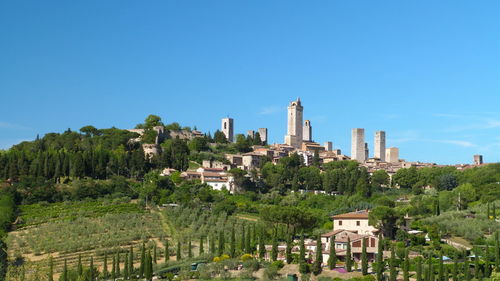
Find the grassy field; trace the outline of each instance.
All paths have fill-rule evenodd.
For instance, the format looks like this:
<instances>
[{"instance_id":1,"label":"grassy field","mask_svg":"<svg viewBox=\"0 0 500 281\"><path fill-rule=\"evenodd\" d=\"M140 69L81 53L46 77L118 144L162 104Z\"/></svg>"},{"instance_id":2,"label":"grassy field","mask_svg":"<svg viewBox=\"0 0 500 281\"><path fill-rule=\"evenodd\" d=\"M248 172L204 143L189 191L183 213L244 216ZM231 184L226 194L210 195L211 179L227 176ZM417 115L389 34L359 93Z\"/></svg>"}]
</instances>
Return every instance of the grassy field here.
<instances>
[{"instance_id":1,"label":"grassy field","mask_svg":"<svg viewBox=\"0 0 500 281\"><path fill-rule=\"evenodd\" d=\"M163 246L162 241L166 236L159 214L145 210L134 203L115 203L108 201L92 201L88 202L70 202L50 204L38 204L22 206L17 230L10 232L7 240L10 260L25 261L25 266L32 268L47 267L47 261L49 257L53 257L56 276L61 270L66 259L69 267L75 267L79 254L86 264L92 255L96 266L101 266L104 253L111 255L120 252L124 252L133 247L136 254L135 258L138 262L141 245L146 242L151 248L155 243L160 250ZM11 273L19 270L15 268L10 268ZM163 257L162 251L158 251L158 256Z\"/></svg>"}]
</instances>

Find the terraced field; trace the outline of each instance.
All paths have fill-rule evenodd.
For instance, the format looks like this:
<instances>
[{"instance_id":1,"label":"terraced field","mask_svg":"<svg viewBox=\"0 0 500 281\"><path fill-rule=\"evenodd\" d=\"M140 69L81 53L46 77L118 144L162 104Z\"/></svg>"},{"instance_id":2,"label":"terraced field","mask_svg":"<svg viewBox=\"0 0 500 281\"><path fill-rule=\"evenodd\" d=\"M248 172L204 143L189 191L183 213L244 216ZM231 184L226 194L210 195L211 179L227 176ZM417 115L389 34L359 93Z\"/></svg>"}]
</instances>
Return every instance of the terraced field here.
<instances>
[{"instance_id":1,"label":"terraced field","mask_svg":"<svg viewBox=\"0 0 500 281\"><path fill-rule=\"evenodd\" d=\"M162 241L166 238L166 234L162 226L159 214L145 210L134 203L113 203L108 201L70 202L50 204L39 204L23 206L18 221L18 229L10 233L7 240L10 260L17 260L16 264L20 265L24 263L24 267L37 268L34 272L47 267L49 257L53 257L56 276L62 271L65 259L69 268L75 267L81 254L83 264L88 264L90 256L94 256L94 263L98 268L102 266L104 254L108 253L108 268L111 263L111 255L127 251L132 247L135 253L134 258L138 264L140 257L139 253L143 243L152 249L153 245L157 245L159 259L164 258ZM9 270L14 275L20 270L13 264ZM31 272L25 268L24 272Z\"/></svg>"}]
</instances>

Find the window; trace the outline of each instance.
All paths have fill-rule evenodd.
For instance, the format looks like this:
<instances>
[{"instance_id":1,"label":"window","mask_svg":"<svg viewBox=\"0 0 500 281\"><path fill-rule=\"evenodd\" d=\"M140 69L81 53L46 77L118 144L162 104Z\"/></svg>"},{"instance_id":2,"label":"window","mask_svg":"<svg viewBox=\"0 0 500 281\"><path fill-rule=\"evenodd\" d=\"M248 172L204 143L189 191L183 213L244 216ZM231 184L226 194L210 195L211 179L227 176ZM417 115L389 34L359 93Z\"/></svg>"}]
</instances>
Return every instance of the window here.
<instances>
[{"instance_id":1,"label":"window","mask_svg":"<svg viewBox=\"0 0 500 281\"><path fill-rule=\"evenodd\" d=\"M359 226L360 226L360 221L356 221L356 225Z\"/></svg>"},{"instance_id":2,"label":"window","mask_svg":"<svg viewBox=\"0 0 500 281\"><path fill-rule=\"evenodd\" d=\"M342 225L342 221L340 219L339 224L339 226Z\"/></svg>"},{"instance_id":3,"label":"window","mask_svg":"<svg viewBox=\"0 0 500 281\"><path fill-rule=\"evenodd\" d=\"M224 129L228 128L227 127L227 123L225 121L224 123Z\"/></svg>"}]
</instances>

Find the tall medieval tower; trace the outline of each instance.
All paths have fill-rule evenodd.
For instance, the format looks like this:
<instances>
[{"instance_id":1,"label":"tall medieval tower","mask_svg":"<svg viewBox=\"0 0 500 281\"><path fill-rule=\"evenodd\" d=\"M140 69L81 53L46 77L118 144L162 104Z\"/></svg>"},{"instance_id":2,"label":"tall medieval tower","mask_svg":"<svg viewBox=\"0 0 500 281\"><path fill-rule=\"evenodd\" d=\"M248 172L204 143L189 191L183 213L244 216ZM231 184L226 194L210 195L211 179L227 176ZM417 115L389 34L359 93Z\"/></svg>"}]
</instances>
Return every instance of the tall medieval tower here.
<instances>
[{"instance_id":1,"label":"tall medieval tower","mask_svg":"<svg viewBox=\"0 0 500 281\"><path fill-rule=\"evenodd\" d=\"M225 135L228 142L233 142L234 132L234 122L232 118L227 117L222 119L221 129L222 131Z\"/></svg>"},{"instance_id":2,"label":"tall medieval tower","mask_svg":"<svg viewBox=\"0 0 500 281\"><path fill-rule=\"evenodd\" d=\"M296 148L300 148L302 144L303 136L303 108L301 104L300 97L296 101L292 101L288 107L288 121L287 134L285 137L285 143Z\"/></svg>"}]
</instances>

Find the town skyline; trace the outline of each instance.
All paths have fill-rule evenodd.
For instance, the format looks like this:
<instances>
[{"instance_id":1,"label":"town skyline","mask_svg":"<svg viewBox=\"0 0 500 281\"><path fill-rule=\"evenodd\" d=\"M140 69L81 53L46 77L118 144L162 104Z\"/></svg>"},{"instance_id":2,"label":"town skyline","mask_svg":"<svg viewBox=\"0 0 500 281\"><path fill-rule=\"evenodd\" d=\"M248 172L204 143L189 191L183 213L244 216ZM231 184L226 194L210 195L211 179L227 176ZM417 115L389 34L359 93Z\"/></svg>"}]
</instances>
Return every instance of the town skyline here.
<instances>
[{"instance_id":1,"label":"town skyline","mask_svg":"<svg viewBox=\"0 0 500 281\"><path fill-rule=\"evenodd\" d=\"M311 120L316 142L333 141L334 146L350 153L350 133L352 128L364 128L368 143L373 148L373 134L379 130L387 131L387 146L400 147L401 157L410 161L434 162L440 164L470 163L473 154L483 154L485 162L500 162L500 80L500 38L490 31L500 29L497 12L500 8L498 1L487 1L482 4L424 1L410 4L388 1L386 5L324 2L313 5L302 3L218 3L213 6L165 3L121 5L117 2L83 4L77 7L63 2L44 5L33 1L30 6L8 1L0 5L0 24L10 27L2 35L8 44L0 44L0 93L4 106L0 120L0 149L7 149L14 144L51 132L61 132L69 128L76 130L83 126L131 128L149 114L159 115L167 122L174 122L212 132L220 128L220 119L228 115L235 119L235 131L241 133L261 127L268 127L270 142L281 143L286 132L286 113L288 102L300 96L306 107L303 118ZM94 14L94 20L89 23L88 14Z\"/></svg>"}]
</instances>

